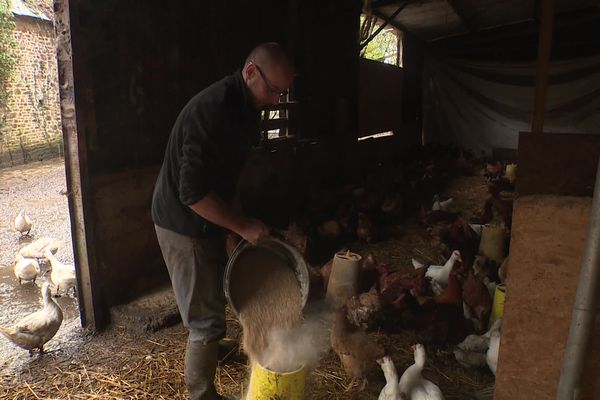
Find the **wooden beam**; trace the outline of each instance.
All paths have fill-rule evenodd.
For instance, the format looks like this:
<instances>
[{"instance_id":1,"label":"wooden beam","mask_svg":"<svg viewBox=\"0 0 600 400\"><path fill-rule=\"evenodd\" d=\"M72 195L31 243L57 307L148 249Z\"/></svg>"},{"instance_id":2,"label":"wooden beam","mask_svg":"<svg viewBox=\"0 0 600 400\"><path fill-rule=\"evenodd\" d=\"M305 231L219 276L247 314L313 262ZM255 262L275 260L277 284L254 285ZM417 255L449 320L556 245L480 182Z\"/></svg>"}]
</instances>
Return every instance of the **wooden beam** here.
<instances>
[{"instance_id":1,"label":"wooden beam","mask_svg":"<svg viewBox=\"0 0 600 400\"><path fill-rule=\"evenodd\" d=\"M386 18L384 23L368 38L359 46L359 51L366 47L370 41L372 41L385 27L386 26L408 5L409 1L405 1L397 10L388 17Z\"/></svg>"},{"instance_id":2,"label":"wooden beam","mask_svg":"<svg viewBox=\"0 0 600 400\"><path fill-rule=\"evenodd\" d=\"M454 12L458 17L463 25L468 31L470 33L472 33L476 31L474 27L470 22L465 16L463 12L457 7L456 2L455 0L447 0L447 2Z\"/></svg>"},{"instance_id":3,"label":"wooden beam","mask_svg":"<svg viewBox=\"0 0 600 400\"><path fill-rule=\"evenodd\" d=\"M536 72L536 81L534 105L534 109L532 119L532 127L531 131L534 133L541 133L543 130L543 126L546 100L551 48L554 23L554 0L544 0L542 4L542 17L540 29L538 51L538 58Z\"/></svg>"},{"instance_id":4,"label":"wooden beam","mask_svg":"<svg viewBox=\"0 0 600 400\"><path fill-rule=\"evenodd\" d=\"M371 4L371 8L374 9L400 4L403 0L373 0Z\"/></svg>"}]
</instances>

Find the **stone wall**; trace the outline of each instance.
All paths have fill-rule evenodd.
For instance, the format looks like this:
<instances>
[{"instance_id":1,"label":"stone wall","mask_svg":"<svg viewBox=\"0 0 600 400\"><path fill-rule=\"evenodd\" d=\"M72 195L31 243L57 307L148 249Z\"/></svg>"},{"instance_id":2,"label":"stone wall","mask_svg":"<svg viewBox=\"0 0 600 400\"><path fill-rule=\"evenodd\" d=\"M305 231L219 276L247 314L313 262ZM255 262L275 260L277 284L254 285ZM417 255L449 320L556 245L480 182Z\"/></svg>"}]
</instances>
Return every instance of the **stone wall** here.
<instances>
[{"instance_id":1,"label":"stone wall","mask_svg":"<svg viewBox=\"0 0 600 400\"><path fill-rule=\"evenodd\" d=\"M0 168L23 163L45 159L62 155L62 134L60 118L55 36L54 29L51 22L28 17L15 16L16 25L13 35L15 40L18 57L11 81L8 86L9 96L3 122L0 126Z\"/></svg>"}]
</instances>

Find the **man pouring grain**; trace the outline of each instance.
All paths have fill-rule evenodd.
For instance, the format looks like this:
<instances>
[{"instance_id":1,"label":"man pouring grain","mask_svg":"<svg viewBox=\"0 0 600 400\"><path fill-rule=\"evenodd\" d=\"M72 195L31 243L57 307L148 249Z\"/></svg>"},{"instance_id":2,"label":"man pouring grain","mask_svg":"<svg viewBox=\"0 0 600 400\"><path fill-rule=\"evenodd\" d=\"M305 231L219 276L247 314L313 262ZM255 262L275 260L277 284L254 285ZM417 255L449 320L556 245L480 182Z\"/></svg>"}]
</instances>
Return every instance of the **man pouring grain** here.
<instances>
[{"instance_id":1,"label":"man pouring grain","mask_svg":"<svg viewBox=\"0 0 600 400\"><path fill-rule=\"evenodd\" d=\"M236 183L251 146L259 138L258 115L260 108L277 103L290 85L293 78L293 68L281 47L275 43L264 43L252 50L241 70L213 84L193 97L182 110L175 123L168 142L163 163L154 190L152 204L152 215L159 244L168 270L183 323L189 331L185 357L185 378L191 399L220 399L213 384L217 361L218 342L225 334L225 301L222 289L222 278L225 264L224 237L227 229L254 244L269 232L263 222L244 215L231 206Z\"/></svg>"}]
</instances>

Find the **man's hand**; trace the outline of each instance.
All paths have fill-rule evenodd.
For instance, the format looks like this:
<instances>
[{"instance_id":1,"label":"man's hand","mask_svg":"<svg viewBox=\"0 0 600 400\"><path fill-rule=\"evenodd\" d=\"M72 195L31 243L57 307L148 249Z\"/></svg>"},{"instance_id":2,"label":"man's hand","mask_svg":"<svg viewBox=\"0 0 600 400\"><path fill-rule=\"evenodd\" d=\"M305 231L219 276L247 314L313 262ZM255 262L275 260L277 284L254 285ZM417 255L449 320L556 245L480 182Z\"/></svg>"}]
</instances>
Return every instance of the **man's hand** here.
<instances>
[{"instance_id":1,"label":"man's hand","mask_svg":"<svg viewBox=\"0 0 600 400\"><path fill-rule=\"evenodd\" d=\"M254 245L256 245L259 240L269 234L269 228L261 221L257 219L253 218L248 218L243 225L242 229L238 232L242 238Z\"/></svg>"}]
</instances>

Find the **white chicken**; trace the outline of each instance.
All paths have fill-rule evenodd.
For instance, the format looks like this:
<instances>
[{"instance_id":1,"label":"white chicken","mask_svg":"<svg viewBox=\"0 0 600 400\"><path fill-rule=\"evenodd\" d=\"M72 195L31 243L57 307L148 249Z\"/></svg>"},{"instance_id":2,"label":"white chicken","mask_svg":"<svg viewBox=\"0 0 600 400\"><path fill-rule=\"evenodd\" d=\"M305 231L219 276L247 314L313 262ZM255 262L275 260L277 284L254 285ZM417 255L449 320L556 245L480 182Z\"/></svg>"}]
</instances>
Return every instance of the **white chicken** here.
<instances>
[{"instance_id":1,"label":"white chicken","mask_svg":"<svg viewBox=\"0 0 600 400\"><path fill-rule=\"evenodd\" d=\"M18 214L15 218L14 220L14 224L15 230L19 231L22 235L29 235L29 233L32 227L32 222L29 216L25 213L24 209L21 209Z\"/></svg>"},{"instance_id":2,"label":"white chicken","mask_svg":"<svg viewBox=\"0 0 600 400\"><path fill-rule=\"evenodd\" d=\"M44 253L45 257L49 260L52 268L50 277L52 282L56 289L56 294L59 295L61 288L67 293L70 288L76 288L77 281L76 280L75 265L65 265L58 260L50 250L46 249Z\"/></svg>"},{"instance_id":3,"label":"white chicken","mask_svg":"<svg viewBox=\"0 0 600 400\"><path fill-rule=\"evenodd\" d=\"M15 256L14 274L18 281L20 286L23 281L30 281L34 283L36 279L40 272L39 263L35 259L23 257L20 253L16 253Z\"/></svg>"},{"instance_id":4,"label":"white chicken","mask_svg":"<svg viewBox=\"0 0 600 400\"><path fill-rule=\"evenodd\" d=\"M37 348L42 354L44 344L54 337L62 322L63 318L63 314L61 309L51 296L49 284L46 281L41 288L44 306L43 308L27 316L22 319L12 327L0 327L0 332L16 345L29 351L30 355L33 355L33 350Z\"/></svg>"},{"instance_id":5,"label":"white chicken","mask_svg":"<svg viewBox=\"0 0 600 400\"><path fill-rule=\"evenodd\" d=\"M400 400L401 398L398 382L398 376L396 368L393 362L389 356L386 356L381 359L376 360L380 365L383 372L386 380L386 384L381 391L379 395L378 400Z\"/></svg>"},{"instance_id":6,"label":"white chicken","mask_svg":"<svg viewBox=\"0 0 600 400\"><path fill-rule=\"evenodd\" d=\"M449 276L457 260L462 262L460 251L454 250L449 258L443 266L431 265L428 268L425 275L428 278L432 280L432 289L434 289L434 294L436 289L439 290L445 288L448 284ZM442 293L436 293L437 296Z\"/></svg>"},{"instance_id":7,"label":"white chicken","mask_svg":"<svg viewBox=\"0 0 600 400\"><path fill-rule=\"evenodd\" d=\"M414 357L415 363L406 369L399 381L399 388L401 395L405 395L408 400L443 400L444 398L442 393L438 386L432 382L426 379L421 375L426 361L426 354L424 346L421 344L416 344L414 347Z\"/></svg>"}]
</instances>

